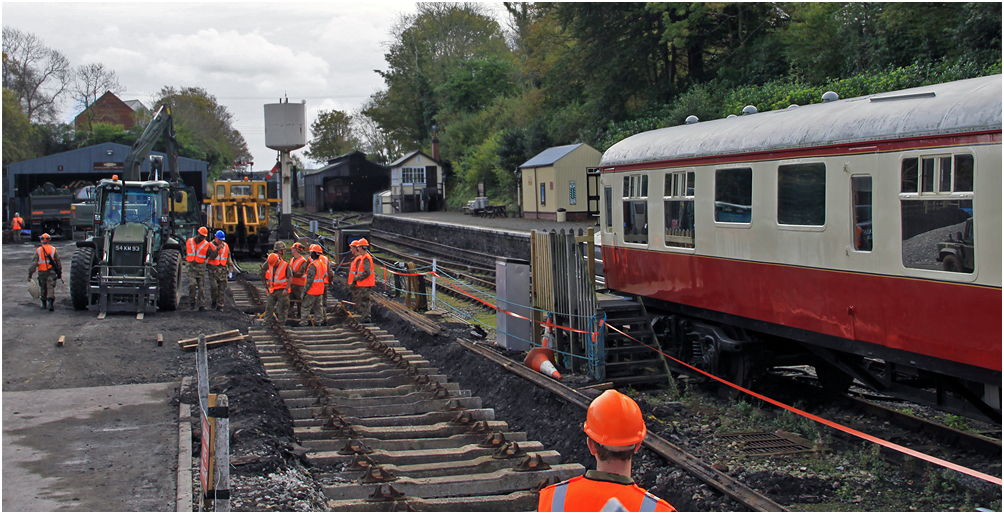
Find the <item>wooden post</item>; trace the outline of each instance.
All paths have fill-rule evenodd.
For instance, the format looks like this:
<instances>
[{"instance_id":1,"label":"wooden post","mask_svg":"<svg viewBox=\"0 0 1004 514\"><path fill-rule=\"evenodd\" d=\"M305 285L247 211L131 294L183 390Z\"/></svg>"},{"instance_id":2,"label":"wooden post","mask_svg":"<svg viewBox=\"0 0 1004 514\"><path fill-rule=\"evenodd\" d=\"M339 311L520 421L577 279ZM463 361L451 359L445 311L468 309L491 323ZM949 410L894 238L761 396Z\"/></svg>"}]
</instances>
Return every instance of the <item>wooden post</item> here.
<instances>
[{"instance_id":1,"label":"wooden post","mask_svg":"<svg viewBox=\"0 0 1004 514\"><path fill-rule=\"evenodd\" d=\"M229 443L229 424L228 401L226 394L216 395L216 406L212 409L214 414L212 418L215 422L214 433L214 445L213 452L215 456L213 470L213 482L212 497L215 512L230 512Z\"/></svg>"}]
</instances>

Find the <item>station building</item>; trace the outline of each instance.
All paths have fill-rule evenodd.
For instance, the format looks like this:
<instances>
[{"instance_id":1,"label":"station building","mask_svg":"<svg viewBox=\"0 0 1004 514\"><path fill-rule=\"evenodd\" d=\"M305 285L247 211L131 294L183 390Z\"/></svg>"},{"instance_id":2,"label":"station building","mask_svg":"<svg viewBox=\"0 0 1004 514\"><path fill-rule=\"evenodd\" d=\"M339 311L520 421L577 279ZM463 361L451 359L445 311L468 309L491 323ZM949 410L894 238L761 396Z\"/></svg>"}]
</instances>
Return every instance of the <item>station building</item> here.
<instances>
[{"instance_id":1,"label":"station building","mask_svg":"<svg viewBox=\"0 0 1004 514\"><path fill-rule=\"evenodd\" d=\"M521 210L524 218L560 221L565 218L569 221L585 221L599 215L599 173L597 168L602 155L599 151L586 144L581 143L548 148L524 163L519 167L520 177L520 196Z\"/></svg>"}]
</instances>

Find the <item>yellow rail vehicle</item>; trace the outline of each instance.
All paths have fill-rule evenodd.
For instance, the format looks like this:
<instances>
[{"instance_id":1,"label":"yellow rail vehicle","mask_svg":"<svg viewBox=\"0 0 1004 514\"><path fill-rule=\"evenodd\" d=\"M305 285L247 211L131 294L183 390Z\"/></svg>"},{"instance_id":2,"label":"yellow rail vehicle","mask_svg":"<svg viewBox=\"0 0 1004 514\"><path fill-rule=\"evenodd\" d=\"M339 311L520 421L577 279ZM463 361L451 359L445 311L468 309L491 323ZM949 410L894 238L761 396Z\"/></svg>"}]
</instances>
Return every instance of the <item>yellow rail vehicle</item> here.
<instances>
[{"instance_id":1,"label":"yellow rail vehicle","mask_svg":"<svg viewBox=\"0 0 1004 514\"><path fill-rule=\"evenodd\" d=\"M269 213L271 204L280 202L275 198L268 198L266 181L260 180L250 180L246 178L241 180L235 179L219 179L214 182L214 189L210 197L204 201L207 219L212 231L221 230L225 232L227 241L234 252L247 253L257 255L268 251L270 234Z\"/></svg>"}]
</instances>

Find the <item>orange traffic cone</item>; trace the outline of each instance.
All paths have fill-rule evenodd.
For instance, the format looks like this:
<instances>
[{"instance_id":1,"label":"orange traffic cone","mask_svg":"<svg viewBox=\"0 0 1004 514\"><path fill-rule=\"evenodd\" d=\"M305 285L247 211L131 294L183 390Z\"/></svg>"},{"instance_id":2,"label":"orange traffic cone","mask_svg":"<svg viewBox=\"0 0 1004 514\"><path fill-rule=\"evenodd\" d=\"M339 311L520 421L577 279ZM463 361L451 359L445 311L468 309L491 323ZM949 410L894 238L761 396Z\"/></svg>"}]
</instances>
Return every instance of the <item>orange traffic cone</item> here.
<instances>
[{"instance_id":1,"label":"orange traffic cone","mask_svg":"<svg viewBox=\"0 0 1004 514\"><path fill-rule=\"evenodd\" d=\"M553 350L546 348L534 348L528 354L524 362L525 365L536 371L556 379L560 380L561 376L552 362L554 355Z\"/></svg>"}]
</instances>

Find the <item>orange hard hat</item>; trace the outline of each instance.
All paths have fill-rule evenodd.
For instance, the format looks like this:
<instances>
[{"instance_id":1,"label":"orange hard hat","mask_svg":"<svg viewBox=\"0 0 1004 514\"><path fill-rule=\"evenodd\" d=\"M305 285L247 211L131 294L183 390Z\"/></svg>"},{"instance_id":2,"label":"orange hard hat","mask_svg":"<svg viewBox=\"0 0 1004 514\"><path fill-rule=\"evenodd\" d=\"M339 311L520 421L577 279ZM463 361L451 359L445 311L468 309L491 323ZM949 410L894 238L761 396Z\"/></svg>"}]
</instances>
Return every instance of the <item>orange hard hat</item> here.
<instances>
[{"instance_id":1,"label":"orange hard hat","mask_svg":"<svg viewBox=\"0 0 1004 514\"><path fill-rule=\"evenodd\" d=\"M279 261L279 257L277 254L273 253L268 255L267 261L270 266L274 265Z\"/></svg>"},{"instance_id":2,"label":"orange hard hat","mask_svg":"<svg viewBox=\"0 0 1004 514\"><path fill-rule=\"evenodd\" d=\"M366 238L362 238L355 241L358 247L359 246L369 246L369 242Z\"/></svg>"},{"instance_id":3,"label":"orange hard hat","mask_svg":"<svg viewBox=\"0 0 1004 514\"><path fill-rule=\"evenodd\" d=\"M309 248L309 252L323 253L323 250L319 244L311 244Z\"/></svg>"},{"instance_id":4,"label":"orange hard hat","mask_svg":"<svg viewBox=\"0 0 1004 514\"><path fill-rule=\"evenodd\" d=\"M203 236L208 236L208 231L206 227L201 227L198 229L198 233Z\"/></svg>"},{"instance_id":5,"label":"orange hard hat","mask_svg":"<svg viewBox=\"0 0 1004 514\"><path fill-rule=\"evenodd\" d=\"M587 412L587 419L584 425L584 432L597 443L607 447L623 447L635 445L643 441L647 433L646 426L640 408L633 399L615 390L611 389L604 392L591 402Z\"/></svg>"},{"instance_id":6,"label":"orange hard hat","mask_svg":"<svg viewBox=\"0 0 1004 514\"><path fill-rule=\"evenodd\" d=\"M351 247L354 247L359 246L359 240L354 240L349 243L350 248Z\"/></svg>"},{"instance_id":7,"label":"orange hard hat","mask_svg":"<svg viewBox=\"0 0 1004 514\"><path fill-rule=\"evenodd\" d=\"M300 251L304 250L305 248L303 244L299 242L294 242L291 247L291 248L296 249Z\"/></svg>"},{"instance_id":8,"label":"orange hard hat","mask_svg":"<svg viewBox=\"0 0 1004 514\"><path fill-rule=\"evenodd\" d=\"M41 241L47 241L51 240L51 236L48 233L44 233L39 237Z\"/></svg>"}]
</instances>

